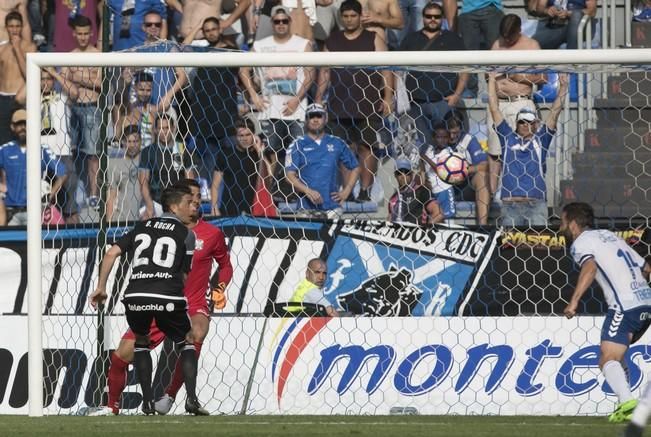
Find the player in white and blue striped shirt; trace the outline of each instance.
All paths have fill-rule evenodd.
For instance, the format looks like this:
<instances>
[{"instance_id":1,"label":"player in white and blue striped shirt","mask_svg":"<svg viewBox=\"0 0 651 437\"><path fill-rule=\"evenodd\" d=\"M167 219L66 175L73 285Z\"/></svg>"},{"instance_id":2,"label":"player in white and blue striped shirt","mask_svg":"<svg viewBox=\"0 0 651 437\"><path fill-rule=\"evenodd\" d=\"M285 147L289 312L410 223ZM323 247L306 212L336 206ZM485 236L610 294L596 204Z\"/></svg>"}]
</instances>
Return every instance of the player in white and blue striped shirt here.
<instances>
[{"instance_id":1,"label":"player in white and blue striped shirt","mask_svg":"<svg viewBox=\"0 0 651 437\"><path fill-rule=\"evenodd\" d=\"M647 283L651 269L650 265L622 239L609 230L593 230L594 213L592 207L585 203L576 202L564 206L561 218L561 231L572 244L571 255L580 268L579 278L571 299L564 311L565 316L569 319L576 315L579 301L595 279L603 291L608 307L608 311L601 331L600 358L599 365L608 383L618 397L619 405L608 418L610 422L620 422L631 419L633 411L637 403L631 392L622 363L629 345L639 339L651 324L651 289Z\"/></svg>"}]
</instances>

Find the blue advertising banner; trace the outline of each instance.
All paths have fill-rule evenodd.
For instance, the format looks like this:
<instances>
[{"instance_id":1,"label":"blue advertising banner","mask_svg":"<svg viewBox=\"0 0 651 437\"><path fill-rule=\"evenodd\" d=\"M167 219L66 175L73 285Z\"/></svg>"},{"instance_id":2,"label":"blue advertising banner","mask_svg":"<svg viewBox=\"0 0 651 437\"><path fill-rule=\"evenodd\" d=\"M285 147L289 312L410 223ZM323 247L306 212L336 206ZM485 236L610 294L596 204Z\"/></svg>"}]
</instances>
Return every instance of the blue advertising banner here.
<instances>
[{"instance_id":1,"label":"blue advertising banner","mask_svg":"<svg viewBox=\"0 0 651 437\"><path fill-rule=\"evenodd\" d=\"M462 298L473 291L476 278L482 274L486 264L479 261L489 259L495 245L495 234L447 227L426 228L375 221L355 222L346 222L336 229L334 242L328 254L329 279L325 288L326 297L337 307L355 314L362 314L370 316L394 316L455 315L457 307L464 302Z\"/></svg>"}]
</instances>

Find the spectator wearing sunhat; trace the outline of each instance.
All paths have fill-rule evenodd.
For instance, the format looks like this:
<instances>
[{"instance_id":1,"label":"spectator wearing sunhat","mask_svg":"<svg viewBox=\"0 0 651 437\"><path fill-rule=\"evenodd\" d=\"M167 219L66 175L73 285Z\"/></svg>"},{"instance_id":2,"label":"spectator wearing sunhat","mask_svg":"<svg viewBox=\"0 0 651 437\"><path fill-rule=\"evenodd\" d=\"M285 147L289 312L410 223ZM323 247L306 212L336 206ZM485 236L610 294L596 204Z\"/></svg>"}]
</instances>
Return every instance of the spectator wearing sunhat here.
<instances>
[{"instance_id":1,"label":"spectator wearing sunhat","mask_svg":"<svg viewBox=\"0 0 651 437\"><path fill-rule=\"evenodd\" d=\"M511 128L500 110L495 82L495 73L489 76L489 108L495 124L494 128L498 134L501 146L503 167L501 194L502 204L502 225L507 226L546 226L548 217L545 179L547 154L556 131L558 118L562 110L568 86L567 75L559 75L559 89L545 122L541 125L536 112L528 108L521 108L516 115L516 124L515 131Z\"/></svg>"},{"instance_id":2,"label":"spectator wearing sunhat","mask_svg":"<svg viewBox=\"0 0 651 437\"><path fill-rule=\"evenodd\" d=\"M287 179L299 194L299 210L314 211L325 213L329 218L336 218L342 211L342 204L350 195L359 175L359 163L348 146L341 138L324 133L327 120L327 112L321 104L312 104L307 107L306 112L305 128L306 134L300 137L291 144L286 154L285 167L287 174ZM347 170L342 173L342 185L338 184L339 169L341 165Z\"/></svg>"}]
</instances>

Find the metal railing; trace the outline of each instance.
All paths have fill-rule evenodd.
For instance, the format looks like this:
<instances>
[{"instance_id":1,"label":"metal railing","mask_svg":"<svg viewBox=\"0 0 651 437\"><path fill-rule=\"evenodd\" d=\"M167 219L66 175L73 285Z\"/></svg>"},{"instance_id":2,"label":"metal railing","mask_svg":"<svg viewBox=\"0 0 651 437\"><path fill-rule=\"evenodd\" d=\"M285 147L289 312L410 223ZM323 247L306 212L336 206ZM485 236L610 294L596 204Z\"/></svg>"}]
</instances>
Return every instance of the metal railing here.
<instances>
[{"instance_id":1,"label":"metal railing","mask_svg":"<svg viewBox=\"0 0 651 437\"><path fill-rule=\"evenodd\" d=\"M592 101L592 93L590 87L591 73L579 73L577 76L577 120L578 126L577 130L578 136L578 151L582 153L585 146L585 138L584 133L586 129L592 126L586 126L586 123L591 123ZM585 49L592 50L592 16L584 15L581 20L578 28L577 37L577 49L584 49L584 42L587 43Z\"/></svg>"}]
</instances>

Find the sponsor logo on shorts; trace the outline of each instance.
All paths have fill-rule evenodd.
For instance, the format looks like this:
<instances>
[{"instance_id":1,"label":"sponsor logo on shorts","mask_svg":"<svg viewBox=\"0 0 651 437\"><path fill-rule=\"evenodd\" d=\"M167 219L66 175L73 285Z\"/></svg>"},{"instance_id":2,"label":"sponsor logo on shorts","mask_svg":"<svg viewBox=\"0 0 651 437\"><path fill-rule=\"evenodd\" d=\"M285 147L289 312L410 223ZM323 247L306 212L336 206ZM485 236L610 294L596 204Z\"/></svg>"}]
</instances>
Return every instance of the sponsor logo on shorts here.
<instances>
[{"instance_id":1,"label":"sponsor logo on shorts","mask_svg":"<svg viewBox=\"0 0 651 437\"><path fill-rule=\"evenodd\" d=\"M130 311L162 311L166 308L162 305L158 304L128 304L127 306ZM173 304L171 303L166 305L172 305L172 310L173 308ZM172 311L169 308L168 311Z\"/></svg>"},{"instance_id":2,"label":"sponsor logo on shorts","mask_svg":"<svg viewBox=\"0 0 651 437\"><path fill-rule=\"evenodd\" d=\"M170 312L174 311L175 306L174 305L174 304L170 302L171 303L167 303L165 307L166 311Z\"/></svg>"}]
</instances>

